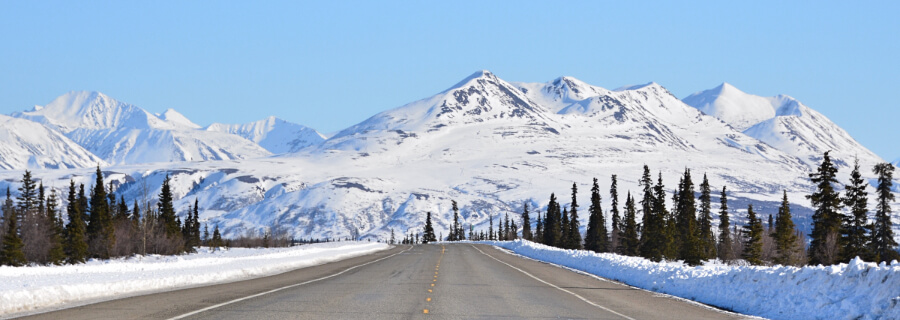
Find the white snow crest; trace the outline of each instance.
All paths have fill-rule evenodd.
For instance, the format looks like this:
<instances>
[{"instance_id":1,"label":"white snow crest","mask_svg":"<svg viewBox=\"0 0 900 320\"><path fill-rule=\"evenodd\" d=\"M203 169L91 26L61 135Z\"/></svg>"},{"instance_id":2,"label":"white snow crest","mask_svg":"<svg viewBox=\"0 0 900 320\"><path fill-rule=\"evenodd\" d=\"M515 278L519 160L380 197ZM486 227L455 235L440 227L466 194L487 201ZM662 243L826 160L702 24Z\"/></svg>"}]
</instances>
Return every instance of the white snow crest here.
<instances>
[{"instance_id":1,"label":"white snow crest","mask_svg":"<svg viewBox=\"0 0 900 320\"><path fill-rule=\"evenodd\" d=\"M857 258L846 264L797 268L780 266L769 267L747 266L732 266L714 263L696 267L687 266L679 262L665 262L657 263L641 258L605 253L600 254L584 250L565 250L521 240L503 242L495 241L479 242L508 249L519 255L568 267L644 289L680 297L740 313L775 319L900 319L900 308L896 305L900 297L900 266L864 262Z\"/></svg>"},{"instance_id":2,"label":"white snow crest","mask_svg":"<svg viewBox=\"0 0 900 320\"><path fill-rule=\"evenodd\" d=\"M361 242L333 242L286 248L256 249L237 248L215 251L204 248L197 253L180 256L141 256L111 260L92 260L84 264L56 266L41 266L19 267L0 266L0 317L18 313L59 307L65 305L113 299L135 294L169 290L192 286L229 282L277 274L295 269L317 265L389 249L388 244Z\"/></svg>"}]
</instances>

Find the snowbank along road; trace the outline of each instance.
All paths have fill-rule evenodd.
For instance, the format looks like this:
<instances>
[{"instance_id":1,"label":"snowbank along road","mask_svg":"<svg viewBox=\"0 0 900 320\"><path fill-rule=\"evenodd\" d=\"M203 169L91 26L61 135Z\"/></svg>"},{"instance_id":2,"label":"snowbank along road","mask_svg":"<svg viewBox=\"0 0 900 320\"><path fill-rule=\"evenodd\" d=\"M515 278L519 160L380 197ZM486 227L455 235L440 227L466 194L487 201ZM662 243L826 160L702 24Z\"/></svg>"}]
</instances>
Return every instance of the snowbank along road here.
<instances>
[{"instance_id":1,"label":"snowbank along road","mask_svg":"<svg viewBox=\"0 0 900 320\"><path fill-rule=\"evenodd\" d=\"M372 254L253 280L133 297L31 316L32 319L107 319L144 318L167 319L383 319L532 318L637 319L739 319L743 316L672 298L567 270L553 265L512 255L487 245L457 244L401 246Z\"/></svg>"}]
</instances>

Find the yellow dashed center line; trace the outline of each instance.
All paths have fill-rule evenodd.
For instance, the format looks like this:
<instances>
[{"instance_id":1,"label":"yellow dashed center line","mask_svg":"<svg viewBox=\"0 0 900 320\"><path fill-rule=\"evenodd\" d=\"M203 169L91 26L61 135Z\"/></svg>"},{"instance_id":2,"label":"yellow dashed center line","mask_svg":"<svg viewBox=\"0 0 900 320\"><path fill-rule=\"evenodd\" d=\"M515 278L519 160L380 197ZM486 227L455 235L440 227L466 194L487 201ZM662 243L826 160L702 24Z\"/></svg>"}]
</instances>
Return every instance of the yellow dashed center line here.
<instances>
[{"instance_id":1,"label":"yellow dashed center line","mask_svg":"<svg viewBox=\"0 0 900 320\"><path fill-rule=\"evenodd\" d=\"M425 300L430 302L431 300L431 298L430 297Z\"/></svg>"},{"instance_id":2,"label":"yellow dashed center line","mask_svg":"<svg viewBox=\"0 0 900 320\"><path fill-rule=\"evenodd\" d=\"M431 287L434 287L438 277L438 272L441 261L445 252L446 248L442 245L442 248L441 255L439 258L435 268L435 273L433 281L431 284ZM429 313L429 309L424 309L422 313L427 314ZM427 296L426 300L427 302L431 302L432 298ZM429 294L430 293L434 292L433 291L432 289L428 289Z\"/></svg>"},{"instance_id":3,"label":"yellow dashed center line","mask_svg":"<svg viewBox=\"0 0 900 320\"><path fill-rule=\"evenodd\" d=\"M429 312L429 310L428 309L424 309L424 314L428 314Z\"/></svg>"}]
</instances>

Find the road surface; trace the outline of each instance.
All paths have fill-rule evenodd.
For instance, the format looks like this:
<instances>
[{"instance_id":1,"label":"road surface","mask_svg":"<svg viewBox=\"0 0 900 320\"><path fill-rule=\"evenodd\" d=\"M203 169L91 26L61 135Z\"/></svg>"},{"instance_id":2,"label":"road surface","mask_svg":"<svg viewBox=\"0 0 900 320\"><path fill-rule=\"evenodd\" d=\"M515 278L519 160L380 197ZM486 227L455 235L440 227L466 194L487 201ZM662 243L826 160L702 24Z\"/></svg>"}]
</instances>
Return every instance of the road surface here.
<instances>
[{"instance_id":1,"label":"road surface","mask_svg":"<svg viewBox=\"0 0 900 320\"><path fill-rule=\"evenodd\" d=\"M637 289L571 271L552 265L505 253L491 246L466 244L399 246L386 251L258 279L126 298L35 315L29 319L495 319L552 318L575 319L740 319L739 315Z\"/></svg>"}]
</instances>

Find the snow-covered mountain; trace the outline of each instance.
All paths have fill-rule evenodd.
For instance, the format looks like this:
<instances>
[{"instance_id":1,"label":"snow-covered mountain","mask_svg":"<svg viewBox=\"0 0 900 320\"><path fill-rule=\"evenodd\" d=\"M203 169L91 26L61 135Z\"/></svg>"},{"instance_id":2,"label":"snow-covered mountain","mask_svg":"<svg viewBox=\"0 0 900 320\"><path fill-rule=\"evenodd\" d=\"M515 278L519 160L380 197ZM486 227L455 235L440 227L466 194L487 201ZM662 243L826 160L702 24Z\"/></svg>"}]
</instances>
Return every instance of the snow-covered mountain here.
<instances>
[{"instance_id":1,"label":"snow-covered mountain","mask_svg":"<svg viewBox=\"0 0 900 320\"><path fill-rule=\"evenodd\" d=\"M573 181L579 189L579 202L588 203L591 178L599 178L602 190L608 191L610 175L617 174L621 204L629 191L636 195L643 165L662 175L667 186L674 188L686 167L691 169L697 184L705 173L716 191L727 185L736 222L742 222L742 211L751 201L761 214L774 213L785 189L794 205L795 223L808 229L810 209L803 196L810 191L808 159L780 150L778 144L763 142L681 101L656 82L612 90L589 85L573 77L562 77L546 83L510 83L487 71L479 71L443 92L379 114L346 129L319 144L273 157L215 161L117 165L107 168L107 182L118 186L116 192L131 200L156 195L165 176L171 176L178 209L199 200L202 221L222 227L229 236L274 225L289 225L295 237L340 238L354 234L375 237L418 230L423 225L426 211L435 213L435 231L446 233L451 220L450 199L459 202L463 224L485 229L489 216L519 213L524 203L542 213L550 193L556 192L560 199L568 199ZM253 141L263 141L278 131L265 122L240 126L217 126L206 129L244 134ZM34 173L61 187L71 178L90 185L92 169L48 170ZM21 172L0 172L0 188L21 176ZM156 118L163 122L185 123L173 115ZM609 211L609 198L604 191L604 211ZM588 216L582 212L582 227Z\"/></svg>"},{"instance_id":2,"label":"snow-covered mountain","mask_svg":"<svg viewBox=\"0 0 900 320\"><path fill-rule=\"evenodd\" d=\"M4 115L0 115L0 169L7 170L74 168L84 168L98 166L107 166L106 162L86 150L65 136L40 124L29 120L14 118Z\"/></svg>"},{"instance_id":3,"label":"snow-covered mountain","mask_svg":"<svg viewBox=\"0 0 900 320\"><path fill-rule=\"evenodd\" d=\"M279 154L299 151L300 149L321 144L326 139L322 134L311 128L280 119L273 116L262 120L245 124L225 124L215 123L208 126L205 130L209 131L224 132L237 135L254 142L274 154Z\"/></svg>"},{"instance_id":4,"label":"snow-covered mountain","mask_svg":"<svg viewBox=\"0 0 900 320\"><path fill-rule=\"evenodd\" d=\"M117 101L99 92L76 91L60 96L44 107L37 106L31 111L15 113L11 116L32 120L46 125L62 133L94 154L112 164L124 164L183 161L246 159L267 156L269 152L252 142L232 134L202 130L183 115L171 109L159 115L155 115L135 106Z\"/></svg>"},{"instance_id":5,"label":"snow-covered mountain","mask_svg":"<svg viewBox=\"0 0 900 320\"><path fill-rule=\"evenodd\" d=\"M773 97L762 97L745 93L726 83L715 88L697 93L685 98L684 102L708 114L713 115L739 129L744 133L805 162L811 167L817 166L821 161L823 153L829 150L840 170L849 173L854 158L858 157L865 176L871 175L871 170L867 169L884 160L857 142L845 131L822 114L808 107L790 96L780 95Z\"/></svg>"}]
</instances>

